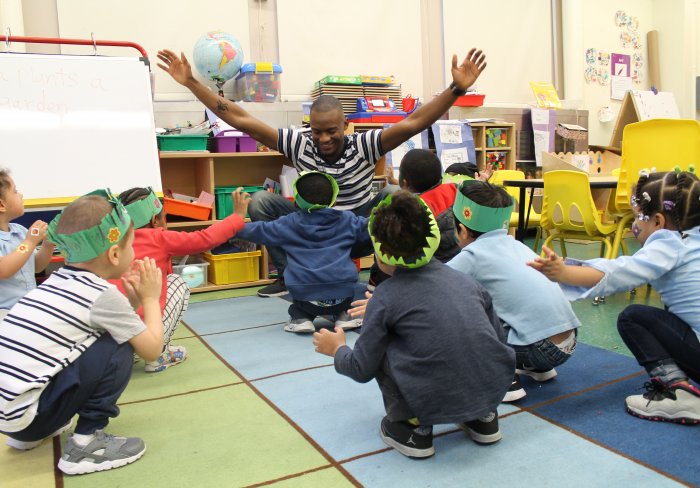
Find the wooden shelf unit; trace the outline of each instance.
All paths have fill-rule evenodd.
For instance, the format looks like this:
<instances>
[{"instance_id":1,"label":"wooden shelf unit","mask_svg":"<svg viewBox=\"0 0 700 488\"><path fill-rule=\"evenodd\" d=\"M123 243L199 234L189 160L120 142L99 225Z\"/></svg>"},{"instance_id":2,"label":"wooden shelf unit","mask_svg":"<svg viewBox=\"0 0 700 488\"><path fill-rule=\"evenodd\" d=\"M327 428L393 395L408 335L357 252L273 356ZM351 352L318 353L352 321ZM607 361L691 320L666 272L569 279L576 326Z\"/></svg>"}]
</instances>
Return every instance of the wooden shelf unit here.
<instances>
[{"instance_id":1,"label":"wooden shelf unit","mask_svg":"<svg viewBox=\"0 0 700 488\"><path fill-rule=\"evenodd\" d=\"M514 123L502 122L486 122L482 123L471 123L477 159L476 163L479 169L483 169L488 159L489 153L505 153L504 160L504 169L512 170L516 169L515 157L516 140L516 131ZM505 140L506 146L488 146L487 129L499 129L506 132Z\"/></svg>"},{"instance_id":2,"label":"wooden shelf unit","mask_svg":"<svg viewBox=\"0 0 700 488\"><path fill-rule=\"evenodd\" d=\"M160 171L163 189L187 195L199 195L202 190L214 195L216 186L260 186L266 178L278 180L283 165L291 165L290 161L279 152L231 153L216 153L187 151L159 152ZM220 285L209 284L204 287L192 288L193 293L264 285L274 282L269 278L268 267L268 255L263 245L259 266L259 280L255 281ZM185 231L193 231L210 225L215 222L216 210L215 203L212 212L212 220L200 221L180 221L169 223L167 228Z\"/></svg>"}]
</instances>

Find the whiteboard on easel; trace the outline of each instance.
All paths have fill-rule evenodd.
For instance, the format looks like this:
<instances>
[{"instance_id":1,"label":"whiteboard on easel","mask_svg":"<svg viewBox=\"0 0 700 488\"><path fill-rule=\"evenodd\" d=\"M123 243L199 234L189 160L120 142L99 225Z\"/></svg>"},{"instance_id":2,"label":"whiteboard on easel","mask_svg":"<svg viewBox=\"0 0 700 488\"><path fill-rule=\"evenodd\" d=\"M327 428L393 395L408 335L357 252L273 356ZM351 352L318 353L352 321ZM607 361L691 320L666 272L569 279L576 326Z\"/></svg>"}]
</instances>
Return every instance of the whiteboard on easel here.
<instances>
[{"instance_id":1,"label":"whiteboard on easel","mask_svg":"<svg viewBox=\"0 0 700 488\"><path fill-rule=\"evenodd\" d=\"M157 192L162 190L154 120L149 68L142 58L130 57L73 56L14 53L0 53L0 167L9 168L26 201L37 204L64 203L95 189L108 187L115 192L138 186L152 186Z\"/></svg>"},{"instance_id":2,"label":"whiteboard on easel","mask_svg":"<svg viewBox=\"0 0 700 488\"><path fill-rule=\"evenodd\" d=\"M673 93L669 92L659 92L655 93L650 91L631 90L630 92L634 101L640 121L655 119L679 119L680 115Z\"/></svg>"}]
</instances>

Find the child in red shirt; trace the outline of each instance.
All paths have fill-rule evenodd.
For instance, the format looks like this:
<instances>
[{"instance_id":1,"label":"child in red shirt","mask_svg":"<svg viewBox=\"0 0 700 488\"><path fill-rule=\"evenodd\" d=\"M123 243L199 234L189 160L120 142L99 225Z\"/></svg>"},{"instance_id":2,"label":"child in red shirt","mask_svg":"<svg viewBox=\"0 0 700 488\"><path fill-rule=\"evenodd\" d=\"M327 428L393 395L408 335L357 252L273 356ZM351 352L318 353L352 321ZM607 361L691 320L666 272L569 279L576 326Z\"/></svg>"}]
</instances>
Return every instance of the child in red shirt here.
<instances>
[{"instance_id":1,"label":"child in red shirt","mask_svg":"<svg viewBox=\"0 0 700 488\"><path fill-rule=\"evenodd\" d=\"M166 218L160 201L150 188L133 188L120 194L119 198L134 222L135 234L133 246L136 260L146 256L153 258L167 280L163 280L160 304L163 316L164 334L164 345L162 354L157 360L145 363L145 372L160 372L183 361L186 357L186 348L182 346L174 346L169 343L188 305L190 292L188 285L182 277L173 273L172 257L201 253L226 242L244 226L244 220L239 216L234 214L200 231L188 232L171 231L166 229ZM116 283L120 289L124 293L120 283Z\"/></svg>"}]
</instances>

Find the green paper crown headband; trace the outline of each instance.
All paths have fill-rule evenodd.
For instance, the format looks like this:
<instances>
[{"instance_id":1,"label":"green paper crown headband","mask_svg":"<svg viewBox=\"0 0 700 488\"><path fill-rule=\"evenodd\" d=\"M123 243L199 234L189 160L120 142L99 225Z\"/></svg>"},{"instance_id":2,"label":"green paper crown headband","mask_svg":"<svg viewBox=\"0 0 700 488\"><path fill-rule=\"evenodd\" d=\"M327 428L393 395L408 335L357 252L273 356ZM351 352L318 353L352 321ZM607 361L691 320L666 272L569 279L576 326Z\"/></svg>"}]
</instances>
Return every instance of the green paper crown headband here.
<instances>
[{"instance_id":1,"label":"green paper crown headband","mask_svg":"<svg viewBox=\"0 0 700 488\"><path fill-rule=\"evenodd\" d=\"M299 208L310 213L317 210L334 206L339 190L338 184L331 175L317 171L303 171L300 175L293 183L293 190L295 202ZM332 197L329 205L325 205L309 203L300 196L297 190L297 185L300 180L312 174L320 174L327 178L331 182L332 188Z\"/></svg>"},{"instance_id":2,"label":"green paper crown headband","mask_svg":"<svg viewBox=\"0 0 700 488\"><path fill-rule=\"evenodd\" d=\"M381 261L389 265L410 268L418 268L427 264L434 254L437 249L440 242L440 232L435 218L432 212L422 199L416 198L428 215L430 220L430 235L426 237L427 244L422 250L421 254L411 257L396 256L391 256L383 252L381 248L381 242L377 241L372 231L377 211L381 208L391 205L394 196L390 194L375 207L372 209L368 224L368 228L375 252Z\"/></svg>"},{"instance_id":3,"label":"green paper crown headband","mask_svg":"<svg viewBox=\"0 0 700 488\"><path fill-rule=\"evenodd\" d=\"M148 187L149 194L144 198L135 201L129 204L125 207L134 224L134 228L138 229L150 223L151 219L162 212L163 207L160 201L153 191L151 187Z\"/></svg>"},{"instance_id":4,"label":"green paper crown headband","mask_svg":"<svg viewBox=\"0 0 700 488\"><path fill-rule=\"evenodd\" d=\"M65 254L67 263L80 263L89 261L97 257L119 242L126 234L131 223L131 218L124 207L116 196L112 195L110 191L108 189L94 191L84 196L96 195L103 197L115 207L110 213L104 216L99 225L70 234L60 234L56 232L62 213L56 216L50 223L48 229L48 238Z\"/></svg>"},{"instance_id":5,"label":"green paper crown headband","mask_svg":"<svg viewBox=\"0 0 700 488\"><path fill-rule=\"evenodd\" d=\"M484 206L474 202L462 193L462 188L466 185L473 184L476 180L465 181L459 186L453 207L453 211L458 220L468 228L478 232L487 232L498 229L507 229L509 225L512 212L514 208L514 200L509 207L496 208Z\"/></svg>"}]
</instances>

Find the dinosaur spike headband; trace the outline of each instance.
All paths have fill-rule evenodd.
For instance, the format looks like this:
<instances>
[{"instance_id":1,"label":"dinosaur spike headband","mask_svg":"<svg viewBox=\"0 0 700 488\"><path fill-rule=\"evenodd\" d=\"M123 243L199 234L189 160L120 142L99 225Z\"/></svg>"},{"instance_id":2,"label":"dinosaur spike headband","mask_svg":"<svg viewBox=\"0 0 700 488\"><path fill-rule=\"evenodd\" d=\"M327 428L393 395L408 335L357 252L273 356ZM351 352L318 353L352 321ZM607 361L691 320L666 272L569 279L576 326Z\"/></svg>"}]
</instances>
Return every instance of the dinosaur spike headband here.
<instances>
[{"instance_id":1,"label":"dinosaur spike headband","mask_svg":"<svg viewBox=\"0 0 700 488\"><path fill-rule=\"evenodd\" d=\"M438 247L440 240L440 232L435 218L432 212L422 199L415 197L429 217L430 223L430 233L426 238L426 244L418 255L409 257L399 256L392 256L386 253L382 249L382 243L377 241L373 233L373 226L378 209L391 205L394 196L390 194L383 200L372 210L368 223L368 228L375 252L379 259L383 262L391 266L397 266L407 268L418 268L427 264L434 254Z\"/></svg>"},{"instance_id":2,"label":"dinosaur spike headband","mask_svg":"<svg viewBox=\"0 0 700 488\"><path fill-rule=\"evenodd\" d=\"M514 200L509 207L496 208L484 206L476 203L462 193L462 188L466 185L474 183L474 181L464 181L458 189L453 207L453 211L458 220L469 229L479 232L487 232L498 229L507 229L509 225L511 216L514 206Z\"/></svg>"},{"instance_id":3,"label":"dinosaur spike headband","mask_svg":"<svg viewBox=\"0 0 700 488\"><path fill-rule=\"evenodd\" d=\"M116 196L107 189L94 191L84 196L94 195L104 197L114 208L109 214L105 215L99 224L90 228L70 234L60 234L56 232L62 213L56 216L48 226L48 238L65 254L67 263L79 263L89 261L97 257L119 242L126 234L131 223L131 218L124 207Z\"/></svg>"},{"instance_id":4,"label":"dinosaur spike headband","mask_svg":"<svg viewBox=\"0 0 700 488\"><path fill-rule=\"evenodd\" d=\"M163 207L160 201L153 191L151 187L148 187L149 194L145 198L132 202L125 207L134 224L134 228L137 229L143 227L149 223L153 217L161 213L163 209Z\"/></svg>"},{"instance_id":5,"label":"dinosaur spike headband","mask_svg":"<svg viewBox=\"0 0 700 488\"><path fill-rule=\"evenodd\" d=\"M317 210L334 206L339 190L338 184L331 175L317 171L309 171L307 172L302 172L298 178L293 183L293 192L295 201L298 207L305 211L310 213ZM332 197L329 205L325 205L309 203L300 196L297 190L297 185L300 180L305 177L313 174L320 174L327 178L331 182L332 188Z\"/></svg>"}]
</instances>

